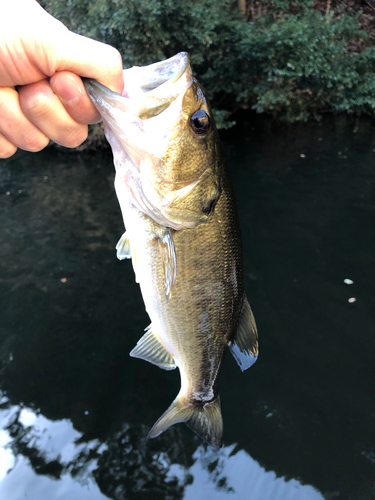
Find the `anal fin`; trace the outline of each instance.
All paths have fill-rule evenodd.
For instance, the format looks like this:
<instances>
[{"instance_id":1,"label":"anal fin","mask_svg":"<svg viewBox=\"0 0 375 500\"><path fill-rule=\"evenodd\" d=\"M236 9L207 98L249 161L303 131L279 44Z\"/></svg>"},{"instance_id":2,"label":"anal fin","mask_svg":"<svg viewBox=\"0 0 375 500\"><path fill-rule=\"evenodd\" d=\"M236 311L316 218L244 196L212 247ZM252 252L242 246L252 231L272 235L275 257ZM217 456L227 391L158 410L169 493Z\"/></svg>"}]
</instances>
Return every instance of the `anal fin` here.
<instances>
[{"instance_id":1,"label":"anal fin","mask_svg":"<svg viewBox=\"0 0 375 500\"><path fill-rule=\"evenodd\" d=\"M127 232L124 232L124 233L121 237L116 246L117 254L117 258L120 260L128 259L131 258L131 254L130 245L129 239L127 235Z\"/></svg>"},{"instance_id":2,"label":"anal fin","mask_svg":"<svg viewBox=\"0 0 375 500\"><path fill-rule=\"evenodd\" d=\"M146 330L146 332L138 342L134 349L130 352L130 356L142 359L156 365L165 370L171 370L176 368L175 360L162 344L159 339L157 334L152 331L152 324Z\"/></svg>"},{"instance_id":3,"label":"anal fin","mask_svg":"<svg viewBox=\"0 0 375 500\"><path fill-rule=\"evenodd\" d=\"M230 350L237 363L241 369L243 371L251 367L257 359L258 355L258 335L255 320L250 305L245 295L241 317L234 337L232 341L229 345Z\"/></svg>"}]
</instances>

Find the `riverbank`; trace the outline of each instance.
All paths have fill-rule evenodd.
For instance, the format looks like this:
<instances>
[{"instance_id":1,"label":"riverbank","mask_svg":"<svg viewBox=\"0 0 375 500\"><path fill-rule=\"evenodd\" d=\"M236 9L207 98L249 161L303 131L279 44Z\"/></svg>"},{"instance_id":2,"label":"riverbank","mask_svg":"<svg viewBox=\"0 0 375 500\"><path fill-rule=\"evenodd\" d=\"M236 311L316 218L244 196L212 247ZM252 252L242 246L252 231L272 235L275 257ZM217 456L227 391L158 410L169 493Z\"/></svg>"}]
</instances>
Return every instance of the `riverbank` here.
<instances>
[{"instance_id":1,"label":"riverbank","mask_svg":"<svg viewBox=\"0 0 375 500\"><path fill-rule=\"evenodd\" d=\"M375 107L375 11L370 1L304 0L251 0L234 3L228 0L180 2L165 0L130 0L120 4L115 0L101 0L93 4L84 0L72 0L67 4L61 0L48 0L41 2L53 15L61 20L72 30L111 44L120 50L126 67L148 64L171 56L180 51L189 52L194 73L208 91L216 116L217 125L221 128L233 125L233 115L240 109L267 114L279 120L290 122L321 118L322 114L347 112L358 115L366 114L373 115Z\"/></svg>"}]
</instances>

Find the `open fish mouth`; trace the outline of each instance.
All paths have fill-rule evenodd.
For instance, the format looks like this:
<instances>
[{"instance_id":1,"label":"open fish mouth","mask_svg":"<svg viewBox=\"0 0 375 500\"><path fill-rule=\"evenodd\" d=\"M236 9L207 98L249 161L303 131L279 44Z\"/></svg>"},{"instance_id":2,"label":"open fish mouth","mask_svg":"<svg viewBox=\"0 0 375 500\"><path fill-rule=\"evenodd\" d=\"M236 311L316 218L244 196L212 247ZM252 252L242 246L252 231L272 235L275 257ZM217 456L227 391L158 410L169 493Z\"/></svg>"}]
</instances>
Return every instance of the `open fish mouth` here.
<instances>
[{"instance_id":1,"label":"open fish mouth","mask_svg":"<svg viewBox=\"0 0 375 500\"><path fill-rule=\"evenodd\" d=\"M146 119L159 114L182 92L191 84L191 72L187 53L180 53L169 59L144 67L134 67L124 71L124 79L126 83L125 92L130 99L135 99L144 106L138 108L138 116L143 119Z\"/></svg>"},{"instance_id":2,"label":"open fish mouth","mask_svg":"<svg viewBox=\"0 0 375 500\"><path fill-rule=\"evenodd\" d=\"M149 92L154 90L167 82L172 83L176 81L184 72L188 64L188 55L184 51L167 60L162 61L146 66L138 67L136 66L123 71L127 75L132 74L132 82L137 84L142 92Z\"/></svg>"},{"instance_id":3,"label":"open fish mouth","mask_svg":"<svg viewBox=\"0 0 375 500\"><path fill-rule=\"evenodd\" d=\"M142 119L146 119L160 114L179 95L191 85L192 78L188 54L183 52L169 59L146 66L140 67L136 66L123 71L125 84L123 95L117 94L94 80L85 78L85 86L89 95L94 102L102 116L110 121L110 116L115 116L110 109L110 105L120 106L125 110ZM129 100L123 101L124 97Z\"/></svg>"},{"instance_id":4,"label":"open fish mouth","mask_svg":"<svg viewBox=\"0 0 375 500\"><path fill-rule=\"evenodd\" d=\"M187 53L182 52L169 59L143 67L135 67L124 70L125 89L122 95L115 93L94 80L84 79L85 88L102 117L106 135L113 151L116 170L116 190L121 204L120 196L125 194L124 186L128 197L139 210L149 216L156 222L174 229L191 228L207 220L207 215L198 207L189 202L187 210L181 210L181 201L187 198L192 190L207 177L204 173L183 185L173 186L164 175L165 169L160 167L160 159L164 157L168 148L173 144L178 148L178 135L182 130L183 102L185 93L194 83ZM177 204L180 208L174 209Z\"/></svg>"}]
</instances>

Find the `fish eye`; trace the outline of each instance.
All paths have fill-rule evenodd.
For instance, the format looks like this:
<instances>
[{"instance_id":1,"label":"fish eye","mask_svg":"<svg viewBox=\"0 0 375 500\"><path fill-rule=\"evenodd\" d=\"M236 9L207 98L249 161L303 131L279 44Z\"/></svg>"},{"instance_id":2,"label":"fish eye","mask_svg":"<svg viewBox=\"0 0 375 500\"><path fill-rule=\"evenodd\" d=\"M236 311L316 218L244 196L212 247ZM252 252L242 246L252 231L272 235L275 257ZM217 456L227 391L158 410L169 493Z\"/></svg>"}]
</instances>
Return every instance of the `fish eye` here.
<instances>
[{"instance_id":1,"label":"fish eye","mask_svg":"<svg viewBox=\"0 0 375 500\"><path fill-rule=\"evenodd\" d=\"M200 110L193 114L190 120L190 125L192 129L196 134L201 135L205 134L209 129L210 127L210 119L207 113L203 110Z\"/></svg>"}]
</instances>

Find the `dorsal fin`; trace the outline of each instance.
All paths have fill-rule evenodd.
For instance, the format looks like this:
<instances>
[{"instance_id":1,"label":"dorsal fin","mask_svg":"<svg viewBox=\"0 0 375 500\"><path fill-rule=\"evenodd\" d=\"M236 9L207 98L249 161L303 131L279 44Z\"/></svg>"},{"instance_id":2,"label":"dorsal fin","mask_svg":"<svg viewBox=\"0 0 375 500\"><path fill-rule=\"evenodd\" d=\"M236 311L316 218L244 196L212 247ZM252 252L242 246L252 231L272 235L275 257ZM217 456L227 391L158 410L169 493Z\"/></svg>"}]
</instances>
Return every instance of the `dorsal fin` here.
<instances>
[{"instance_id":1,"label":"dorsal fin","mask_svg":"<svg viewBox=\"0 0 375 500\"><path fill-rule=\"evenodd\" d=\"M153 426L148 435L148 438L155 438L171 426L177 423L183 422L195 432L203 439L217 449L221 448L222 442L223 422L222 420L219 395L214 400L204 404L202 401L199 405L197 402L187 404L178 396L166 411Z\"/></svg>"},{"instance_id":2,"label":"dorsal fin","mask_svg":"<svg viewBox=\"0 0 375 500\"><path fill-rule=\"evenodd\" d=\"M237 363L241 369L243 371L252 366L258 358L258 335L255 320L250 306L245 295L244 299L244 303L240 320L236 332L232 341L229 345L229 348Z\"/></svg>"},{"instance_id":3,"label":"dorsal fin","mask_svg":"<svg viewBox=\"0 0 375 500\"><path fill-rule=\"evenodd\" d=\"M152 329L152 324L146 330L146 332L138 342L134 349L130 352L130 356L142 359L156 365L165 370L171 370L177 368L173 357L160 342L159 337Z\"/></svg>"}]
</instances>

